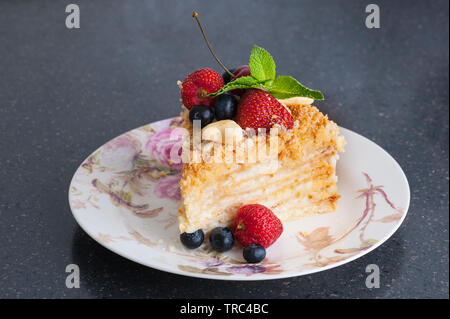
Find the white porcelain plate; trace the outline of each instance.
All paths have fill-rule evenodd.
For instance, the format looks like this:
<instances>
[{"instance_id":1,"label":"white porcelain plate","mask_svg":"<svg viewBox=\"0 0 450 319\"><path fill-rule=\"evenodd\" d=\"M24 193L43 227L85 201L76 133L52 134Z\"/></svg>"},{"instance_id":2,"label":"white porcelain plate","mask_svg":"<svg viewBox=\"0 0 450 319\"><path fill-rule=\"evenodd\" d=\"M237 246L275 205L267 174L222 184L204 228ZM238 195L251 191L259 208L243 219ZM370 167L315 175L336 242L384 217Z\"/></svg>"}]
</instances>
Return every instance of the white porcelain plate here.
<instances>
[{"instance_id":1,"label":"white porcelain plate","mask_svg":"<svg viewBox=\"0 0 450 319\"><path fill-rule=\"evenodd\" d=\"M267 258L260 264L246 264L242 256L242 248L236 247L227 253L221 254L211 251L206 239L203 246L195 250L185 249L180 242L177 221L177 207L180 196L178 182L180 176L179 167L168 160L170 152L175 146L171 133L179 127L181 118L172 118L147 125L121 135L101 147L85 160L76 172L70 185L69 200L73 215L83 230L105 247L126 258L159 270L188 276L227 280L261 280L303 275L336 267L356 259L378 247L396 231L404 219L408 209L410 198L408 182L401 168L388 153L371 141L351 131L340 128L347 141L346 148L338 163L338 191L341 196L338 210L331 213L306 218L285 224L283 233L276 243L267 249Z\"/></svg>"}]
</instances>

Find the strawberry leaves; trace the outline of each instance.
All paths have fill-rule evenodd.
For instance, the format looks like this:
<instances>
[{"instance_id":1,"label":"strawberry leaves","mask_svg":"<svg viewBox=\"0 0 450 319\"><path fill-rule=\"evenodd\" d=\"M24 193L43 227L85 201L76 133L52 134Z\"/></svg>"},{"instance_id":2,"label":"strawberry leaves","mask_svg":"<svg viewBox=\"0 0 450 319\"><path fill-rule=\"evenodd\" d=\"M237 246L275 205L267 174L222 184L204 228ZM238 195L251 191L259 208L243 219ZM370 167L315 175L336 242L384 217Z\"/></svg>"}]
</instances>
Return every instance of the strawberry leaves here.
<instances>
[{"instance_id":1,"label":"strawberry leaves","mask_svg":"<svg viewBox=\"0 0 450 319\"><path fill-rule=\"evenodd\" d=\"M317 100L323 100L324 98L321 92L309 89L290 76L280 76L276 77L276 65L271 55L264 49L255 45L252 49L249 60L250 76L240 77L233 81L228 83L218 91L208 95L209 97L213 97L234 89L261 89L269 92L276 98L282 99L299 96L302 97L308 97Z\"/></svg>"}]
</instances>

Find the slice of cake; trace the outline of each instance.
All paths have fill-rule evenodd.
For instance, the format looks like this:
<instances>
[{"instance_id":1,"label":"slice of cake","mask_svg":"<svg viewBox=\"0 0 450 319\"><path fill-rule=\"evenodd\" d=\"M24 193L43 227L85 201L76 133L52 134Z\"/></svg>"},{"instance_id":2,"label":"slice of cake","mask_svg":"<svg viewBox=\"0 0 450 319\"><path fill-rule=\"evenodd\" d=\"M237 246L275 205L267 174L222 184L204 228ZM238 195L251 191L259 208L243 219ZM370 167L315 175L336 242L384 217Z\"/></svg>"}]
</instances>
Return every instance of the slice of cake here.
<instances>
[{"instance_id":1,"label":"slice of cake","mask_svg":"<svg viewBox=\"0 0 450 319\"><path fill-rule=\"evenodd\" d=\"M198 18L198 12L193 12L193 17L197 22L210 51L225 73L221 75L210 68L199 69L189 74L182 82L178 82L180 89L184 133L182 155L182 176L180 181L181 199L179 206L179 217L180 241L186 248L193 249L202 246L207 234L210 248L220 253L231 250L236 239L242 246L244 259L249 263L257 263L263 261L266 255L266 248L273 244L283 233L283 223L291 220L335 210L339 197L337 190L336 163L346 141L339 134L338 126L311 104L316 100L324 100L321 92L307 88L291 76L276 76L276 67L272 56L264 49L255 45L251 51L248 64L229 70L214 53Z\"/></svg>"},{"instance_id":2,"label":"slice of cake","mask_svg":"<svg viewBox=\"0 0 450 319\"><path fill-rule=\"evenodd\" d=\"M310 215L326 213L335 210L339 196L337 190L336 162L339 157L338 153L343 151L345 140L339 133L338 126L311 104L314 100L310 98L295 97L278 100L286 112L281 117L289 118L288 122L280 120L279 110L265 118L273 120L272 127L277 129L277 134L271 135L252 132L241 128L245 114L237 114L239 126L233 120L215 121L202 129L203 140L196 141L188 109L183 106L184 128L190 133L183 150L190 154L183 159L182 177L180 183L182 197L179 209L179 227L181 233L191 233L201 229L206 232L218 226L225 227L231 225L238 209L245 204L261 204L269 208L284 222ZM217 134L210 134L211 127L222 133L228 128L232 138L227 140ZM263 145L266 156L254 156ZM254 105L258 112L266 105ZM202 150L201 156L195 151ZM250 111L247 116L255 116ZM231 155L232 161L226 159Z\"/></svg>"},{"instance_id":3,"label":"slice of cake","mask_svg":"<svg viewBox=\"0 0 450 319\"><path fill-rule=\"evenodd\" d=\"M261 47L253 46L248 64L237 68L232 72L226 68L214 54L208 42L206 41L211 52L225 71L223 76L208 68L198 69L187 76L184 81L179 83L183 112L185 132L182 155L183 165L180 183L181 195L179 210L179 227L181 234L188 246L196 246L203 241L203 234L217 227L220 234L222 228L230 228L239 209L251 204L263 205L265 211L272 211L281 222L335 210L338 202L336 167L339 152L343 151L345 140L339 133L338 126L311 104L324 98L321 92L309 89L290 76L276 76L275 63L271 55ZM201 27L198 14L194 12L193 16Z\"/></svg>"}]
</instances>

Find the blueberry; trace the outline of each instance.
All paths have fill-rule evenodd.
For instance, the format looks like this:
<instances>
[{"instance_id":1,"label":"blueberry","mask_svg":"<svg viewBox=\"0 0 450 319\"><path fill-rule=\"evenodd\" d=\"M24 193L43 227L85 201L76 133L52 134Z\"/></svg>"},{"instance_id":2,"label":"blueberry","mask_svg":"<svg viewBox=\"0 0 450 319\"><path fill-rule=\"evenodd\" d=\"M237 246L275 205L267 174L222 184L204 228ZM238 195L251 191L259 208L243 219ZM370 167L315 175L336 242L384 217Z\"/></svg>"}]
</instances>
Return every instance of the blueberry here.
<instances>
[{"instance_id":1,"label":"blueberry","mask_svg":"<svg viewBox=\"0 0 450 319\"><path fill-rule=\"evenodd\" d=\"M261 261L265 258L266 254L265 248L258 244L250 244L243 249L243 256L245 260L249 263L257 263Z\"/></svg>"},{"instance_id":2,"label":"blueberry","mask_svg":"<svg viewBox=\"0 0 450 319\"><path fill-rule=\"evenodd\" d=\"M198 247L203 243L204 239L204 233L202 229L200 229L192 233L188 233L184 232L185 233L180 234L180 239L184 246L188 248L193 249Z\"/></svg>"},{"instance_id":3,"label":"blueberry","mask_svg":"<svg viewBox=\"0 0 450 319\"><path fill-rule=\"evenodd\" d=\"M234 241L234 237L230 229L229 229L225 227L215 227L211 232L209 237L212 248L216 250L216 251L223 252L229 250L233 247Z\"/></svg>"},{"instance_id":4,"label":"blueberry","mask_svg":"<svg viewBox=\"0 0 450 319\"><path fill-rule=\"evenodd\" d=\"M216 98L215 105L215 116L217 120L221 120L230 119L234 118L236 115L238 106L238 102L235 96L229 93L224 93L220 95Z\"/></svg>"},{"instance_id":5,"label":"blueberry","mask_svg":"<svg viewBox=\"0 0 450 319\"><path fill-rule=\"evenodd\" d=\"M230 83L231 78L230 74L229 74L226 72L225 71L222 75L222 77L224 81L224 82L226 85L229 81ZM237 69L230 69L228 70L232 73L235 73L233 72Z\"/></svg>"},{"instance_id":6,"label":"blueberry","mask_svg":"<svg viewBox=\"0 0 450 319\"><path fill-rule=\"evenodd\" d=\"M209 124L213 121L214 117L214 114L213 109L207 106L199 105L192 107L189 113L189 118L192 123L195 120L200 120L201 122L201 128Z\"/></svg>"}]
</instances>

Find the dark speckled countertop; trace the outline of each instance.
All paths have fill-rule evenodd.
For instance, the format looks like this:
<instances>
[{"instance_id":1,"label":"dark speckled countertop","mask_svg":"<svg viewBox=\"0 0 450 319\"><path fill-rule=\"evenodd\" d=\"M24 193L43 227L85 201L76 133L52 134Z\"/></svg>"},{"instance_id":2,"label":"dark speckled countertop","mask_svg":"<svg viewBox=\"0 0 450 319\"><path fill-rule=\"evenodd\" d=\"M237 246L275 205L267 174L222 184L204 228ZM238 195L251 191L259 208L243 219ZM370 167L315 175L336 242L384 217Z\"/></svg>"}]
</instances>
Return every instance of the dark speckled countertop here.
<instances>
[{"instance_id":1,"label":"dark speckled countertop","mask_svg":"<svg viewBox=\"0 0 450 319\"><path fill-rule=\"evenodd\" d=\"M143 297L166 298L200 297L253 298L448 298L449 180L448 169L449 135L449 38L448 1L375 1L381 9L381 29L365 28L365 7L370 1L168 1L100 1L74 0L81 8L81 29L71 31L65 27L65 7L69 1L24 1L2 0L0 7L0 298L62 298ZM71 177L82 160L103 143L126 131L150 122L176 115L179 111L179 97L176 82L193 70L202 67L218 68L207 49L191 16L192 9L199 11L211 43L227 65L246 64L252 44L258 44L276 56L278 72L292 75L310 87L322 89L328 99L316 105L342 126L362 134L382 146L400 163L408 178L411 189L411 206L405 222L395 234L379 248L357 260L337 268L307 276L261 282L229 282L195 279L162 272L139 265L112 253L95 242L78 227L70 212L67 193ZM369 290L365 285L365 266L373 262L381 267L381 288ZM65 288L66 264L77 263L81 270L81 286L78 290Z\"/></svg>"}]
</instances>

